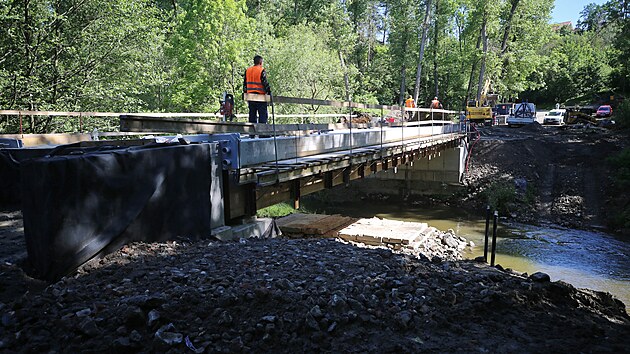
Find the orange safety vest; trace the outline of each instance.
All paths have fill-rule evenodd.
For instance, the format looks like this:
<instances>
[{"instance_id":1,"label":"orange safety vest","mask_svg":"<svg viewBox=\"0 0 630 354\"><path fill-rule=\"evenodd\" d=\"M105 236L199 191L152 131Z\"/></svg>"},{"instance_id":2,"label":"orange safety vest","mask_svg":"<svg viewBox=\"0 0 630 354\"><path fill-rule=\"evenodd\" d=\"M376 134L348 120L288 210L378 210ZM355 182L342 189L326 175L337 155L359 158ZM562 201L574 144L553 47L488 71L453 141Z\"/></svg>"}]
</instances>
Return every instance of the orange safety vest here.
<instances>
[{"instance_id":1,"label":"orange safety vest","mask_svg":"<svg viewBox=\"0 0 630 354\"><path fill-rule=\"evenodd\" d=\"M247 93L266 94L265 89L261 79L262 71L265 69L260 65L256 65L249 67L246 71L246 85Z\"/></svg>"},{"instance_id":2,"label":"orange safety vest","mask_svg":"<svg viewBox=\"0 0 630 354\"><path fill-rule=\"evenodd\" d=\"M431 108L434 108L439 109L440 104L439 100L432 100Z\"/></svg>"},{"instance_id":3,"label":"orange safety vest","mask_svg":"<svg viewBox=\"0 0 630 354\"><path fill-rule=\"evenodd\" d=\"M414 108L415 106L415 104L413 98L408 98L405 102L405 106L409 108Z\"/></svg>"}]
</instances>

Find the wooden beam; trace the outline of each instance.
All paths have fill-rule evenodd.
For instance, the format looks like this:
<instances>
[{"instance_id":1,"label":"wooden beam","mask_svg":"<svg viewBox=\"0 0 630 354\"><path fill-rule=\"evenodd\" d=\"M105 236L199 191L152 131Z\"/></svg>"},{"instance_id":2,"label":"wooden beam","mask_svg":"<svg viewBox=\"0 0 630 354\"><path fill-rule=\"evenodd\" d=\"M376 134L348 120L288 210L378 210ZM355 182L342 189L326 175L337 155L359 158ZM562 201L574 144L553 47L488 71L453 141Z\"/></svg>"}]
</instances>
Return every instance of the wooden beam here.
<instances>
[{"instance_id":1,"label":"wooden beam","mask_svg":"<svg viewBox=\"0 0 630 354\"><path fill-rule=\"evenodd\" d=\"M166 132L191 134L232 133L268 135L272 135L274 132L273 126L269 124L213 121L184 118L169 118L129 115L121 115L120 120L120 130L126 132L150 132L161 131ZM281 133L303 131L319 131L326 130L347 129L349 125L344 123L336 124L276 124L275 133ZM353 124L353 127L367 128L369 124Z\"/></svg>"}]
</instances>

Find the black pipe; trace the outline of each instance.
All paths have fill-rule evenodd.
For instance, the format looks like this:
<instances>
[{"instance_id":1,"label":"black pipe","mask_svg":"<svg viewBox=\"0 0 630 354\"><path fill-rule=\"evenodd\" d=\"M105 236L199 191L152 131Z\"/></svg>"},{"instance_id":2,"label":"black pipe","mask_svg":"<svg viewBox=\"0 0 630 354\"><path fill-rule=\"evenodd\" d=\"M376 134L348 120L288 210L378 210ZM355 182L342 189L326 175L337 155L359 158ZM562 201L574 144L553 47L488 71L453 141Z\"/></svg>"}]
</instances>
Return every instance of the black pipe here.
<instances>
[{"instance_id":1,"label":"black pipe","mask_svg":"<svg viewBox=\"0 0 630 354\"><path fill-rule=\"evenodd\" d=\"M494 214L493 227L492 244L491 261L490 265L493 266L495 265L496 248L497 228L498 215L498 211L495 210Z\"/></svg>"},{"instance_id":2,"label":"black pipe","mask_svg":"<svg viewBox=\"0 0 630 354\"><path fill-rule=\"evenodd\" d=\"M486 211L486 220L485 229L484 250L484 262L486 262L487 264L488 258L488 248L489 228L490 217L491 215L490 207L488 204Z\"/></svg>"}]
</instances>

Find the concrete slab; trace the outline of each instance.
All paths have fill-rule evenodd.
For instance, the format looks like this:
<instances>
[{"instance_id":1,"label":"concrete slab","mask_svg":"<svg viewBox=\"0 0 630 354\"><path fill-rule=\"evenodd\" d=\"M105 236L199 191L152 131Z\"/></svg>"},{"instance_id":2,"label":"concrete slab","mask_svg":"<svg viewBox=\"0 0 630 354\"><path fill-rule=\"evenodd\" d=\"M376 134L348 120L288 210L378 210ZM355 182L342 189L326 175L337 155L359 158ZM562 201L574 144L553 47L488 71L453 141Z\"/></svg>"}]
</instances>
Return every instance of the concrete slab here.
<instances>
[{"instance_id":1,"label":"concrete slab","mask_svg":"<svg viewBox=\"0 0 630 354\"><path fill-rule=\"evenodd\" d=\"M229 226L220 226L222 227L215 228L211 230L211 236L215 237L220 240L225 241L231 241L235 239L234 236L232 228Z\"/></svg>"},{"instance_id":2,"label":"concrete slab","mask_svg":"<svg viewBox=\"0 0 630 354\"><path fill-rule=\"evenodd\" d=\"M407 245L421 238L428 226L426 223L408 222L375 218L369 219L361 219L347 227L339 231L340 235L347 237L355 236L357 242L369 244L381 244L383 243Z\"/></svg>"},{"instance_id":3,"label":"concrete slab","mask_svg":"<svg viewBox=\"0 0 630 354\"><path fill-rule=\"evenodd\" d=\"M237 239L258 238L266 237L270 230L273 226L274 220L271 218L258 218L253 221L249 223L232 227L233 239Z\"/></svg>"}]
</instances>

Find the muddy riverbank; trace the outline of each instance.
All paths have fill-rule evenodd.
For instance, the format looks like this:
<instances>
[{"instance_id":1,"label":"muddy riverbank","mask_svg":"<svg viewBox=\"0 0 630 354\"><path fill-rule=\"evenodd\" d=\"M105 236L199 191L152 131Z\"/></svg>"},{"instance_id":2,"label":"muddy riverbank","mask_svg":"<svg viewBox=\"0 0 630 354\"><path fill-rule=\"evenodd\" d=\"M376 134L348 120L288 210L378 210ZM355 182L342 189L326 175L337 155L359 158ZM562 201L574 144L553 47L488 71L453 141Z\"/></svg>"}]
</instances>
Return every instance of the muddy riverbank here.
<instances>
[{"instance_id":1,"label":"muddy riverbank","mask_svg":"<svg viewBox=\"0 0 630 354\"><path fill-rule=\"evenodd\" d=\"M629 146L627 131L614 131L598 128L587 128L542 126L536 123L520 128L512 128L501 126L479 128L479 141L473 136L473 147L464 181L467 188L466 192L455 196L451 201L460 200L458 205L475 209L483 208L490 202L507 216L516 221L532 224L551 223L572 228L582 228L602 230L630 236L630 230L620 228L614 221L620 211L625 207L630 196L628 190L616 185L614 178L617 169L608 159Z\"/></svg>"}]
</instances>

